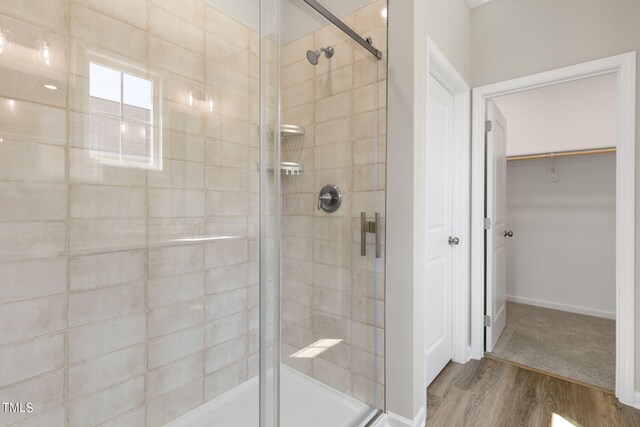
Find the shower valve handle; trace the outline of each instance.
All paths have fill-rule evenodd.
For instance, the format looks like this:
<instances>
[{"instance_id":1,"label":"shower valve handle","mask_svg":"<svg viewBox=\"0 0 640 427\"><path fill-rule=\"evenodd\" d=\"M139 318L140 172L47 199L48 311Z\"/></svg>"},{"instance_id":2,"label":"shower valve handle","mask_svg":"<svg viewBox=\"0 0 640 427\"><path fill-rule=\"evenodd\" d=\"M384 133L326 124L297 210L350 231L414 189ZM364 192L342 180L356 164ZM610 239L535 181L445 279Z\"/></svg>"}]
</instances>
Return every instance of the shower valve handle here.
<instances>
[{"instance_id":1,"label":"shower valve handle","mask_svg":"<svg viewBox=\"0 0 640 427\"><path fill-rule=\"evenodd\" d=\"M338 210L341 204L342 200L342 192L336 185L330 184L324 186L321 190L318 195L318 210L322 210L328 213L332 213Z\"/></svg>"},{"instance_id":2,"label":"shower valve handle","mask_svg":"<svg viewBox=\"0 0 640 427\"><path fill-rule=\"evenodd\" d=\"M325 194L320 194L318 197L318 205L317 209L321 211L323 203L328 204L333 200L333 196L329 193L323 193Z\"/></svg>"}]
</instances>

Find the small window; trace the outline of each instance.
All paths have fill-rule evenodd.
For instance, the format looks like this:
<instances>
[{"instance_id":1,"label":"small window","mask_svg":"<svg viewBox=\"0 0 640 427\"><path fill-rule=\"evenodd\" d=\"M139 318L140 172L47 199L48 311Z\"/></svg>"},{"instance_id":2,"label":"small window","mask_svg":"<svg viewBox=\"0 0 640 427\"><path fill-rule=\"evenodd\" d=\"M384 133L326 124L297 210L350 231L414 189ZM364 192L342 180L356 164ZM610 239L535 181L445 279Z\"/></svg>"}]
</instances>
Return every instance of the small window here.
<instances>
[{"instance_id":1,"label":"small window","mask_svg":"<svg viewBox=\"0 0 640 427\"><path fill-rule=\"evenodd\" d=\"M153 100L154 86L152 80L96 63L90 63L89 78L89 102L90 120L89 133L91 156L102 161L122 166L160 169L160 155L154 147L154 104Z\"/></svg>"}]
</instances>

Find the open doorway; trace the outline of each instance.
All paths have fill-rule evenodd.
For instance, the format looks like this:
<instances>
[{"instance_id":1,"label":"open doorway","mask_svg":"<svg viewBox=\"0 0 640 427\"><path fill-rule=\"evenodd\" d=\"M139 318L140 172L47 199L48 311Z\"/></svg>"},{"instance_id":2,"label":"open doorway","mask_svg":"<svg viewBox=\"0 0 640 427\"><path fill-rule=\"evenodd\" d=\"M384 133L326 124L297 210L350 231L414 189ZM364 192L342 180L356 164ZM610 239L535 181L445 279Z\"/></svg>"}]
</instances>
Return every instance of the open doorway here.
<instances>
[{"instance_id":1,"label":"open doorway","mask_svg":"<svg viewBox=\"0 0 640 427\"><path fill-rule=\"evenodd\" d=\"M635 54L631 53L481 87L474 90L473 100L472 259L472 285L471 350L473 358L483 358L486 352L502 352L502 357L546 372L603 388L613 388L621 402L630 405L634 400L633 382L634 266L634 236L635 116ZM532 96L539 90L565 90L573 84L576 93L585 96L584 84L597 77L604 86L608 78L615 87L615 142L599 142L594 146L545 146L553 141L549 136L533 138L539 149L508 155L510 123L507 116L511 115L515 124L525 114L503 113L509 110L509 96ZM608 366L590 377L580 377L597 356L591 352L581 372L566 370L582 362L569 360L566 355L581 352L576 346L588 345L586 338L598 336L590 321L609 322L592 347L601 350L608 346L603 359L615 355L614 367L608 362L595 363ZM583 287L597 275L589 269L597 268L595 261L582 268L571 265L570 258L586 263L596 250L602 253L606 248L608 256L598 259L601 282L615 281L613 305L603 289L612 289L603 285L590 297ZM543 208L549 210L552 191L557 202L566 192L563 210L574 210L572 216L563 211L564 219L547 224L544 230L532 228L531 216L541 222ZM607 204L609 212L581 231L578 223L598 209L586 207L566 206L568 194L573 194L572 203L577 203L579 190L583 201L589 198ZM597 239L597 232L614 233L613 244ZM525 203L507 189L531 193ZM548 198L534 211L531 201L544 195ZM564 237L575 241L560 240L569 229L579 231L578 235ZM578 107L569 108L570 115L585 109L584 99ZM559 105L548 101L542 113ZM583 119L577 125L584 129L592 124ZM555 294L550 301L543 296L543 290ZM569 137L554 134L565 145ZM615 337L611 332L611 318L615 318ZM525 241L523 247L513 242L518 238ZM567 285L566 294L561 298L561 287ZM518 224L517 216L530 218ZM603 151L596 154L584 154L595 149ZM545 181L532 182L537 175ZM544 331L545 321L553 326ZM557 314L543 321L546 314Z\"/></svg>"},{"instance_id":2,"label":"open doorway","mask_svg":"<svg viewBox=\"0 0 640 427\"><path fill-rule=\"evenodd\" d=\"M494 311L506 327L492 330L493 336L485 343L485 350L494 358L515 363L573 381L612 391L615 387L615 280L616 122L616 75L608 74L492 98L489 108L497 128L487 131L487 153L494 153L494 163L486 170L497 175L486 180L497 183L491 193L501 212L493 212L494 225L486 233L491 233L493 253L488 253L487 260L494 259L496 267L504 270L499 274L488 274L504 289L496 289ZM499 138L504 138L504 159L496 146ZM505 305L497 303L503 297Z\"/></svg>"}]
</instances>

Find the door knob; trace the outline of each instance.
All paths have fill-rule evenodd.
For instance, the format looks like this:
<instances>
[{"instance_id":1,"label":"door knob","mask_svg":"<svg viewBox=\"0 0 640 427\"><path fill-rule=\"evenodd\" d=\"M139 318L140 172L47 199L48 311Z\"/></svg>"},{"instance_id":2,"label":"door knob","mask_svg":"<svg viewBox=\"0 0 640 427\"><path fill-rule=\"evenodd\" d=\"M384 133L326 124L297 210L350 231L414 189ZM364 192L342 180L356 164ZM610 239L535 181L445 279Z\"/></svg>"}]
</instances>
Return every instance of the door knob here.
<instances>
[{"instance_id":1,"label":"door knob","mask_svg":"<svg viewBox=\"0 0 640 427\"><path fill-rule=\"evenodd\" d=\"M513 231L506 231L505 229L504 236L505 237L513 237Z\"/></svg>"},{"instance_id":2,"label":"door knob","mask_svg":"<svg viewBox=\"0 0 640 427\"><path fill-rule=\"evenodd\" d=\"M449 236L449 237L448 241L449 245L458 245L459 243L459 239L460 238L456 237Z\"/></svg>"}]
</instances>

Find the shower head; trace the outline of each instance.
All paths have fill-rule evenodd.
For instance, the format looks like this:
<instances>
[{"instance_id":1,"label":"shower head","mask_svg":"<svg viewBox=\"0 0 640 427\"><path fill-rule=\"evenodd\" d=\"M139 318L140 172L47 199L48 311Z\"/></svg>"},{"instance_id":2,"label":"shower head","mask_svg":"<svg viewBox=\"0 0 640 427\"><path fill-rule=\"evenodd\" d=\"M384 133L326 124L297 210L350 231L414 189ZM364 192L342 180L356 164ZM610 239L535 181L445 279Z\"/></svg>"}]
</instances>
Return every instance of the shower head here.
<instances>
[{"instance_id":1,"label":"shower head","mask_svg":"<svg viewBox=\"0 0 640 427\"><path fill-rule=\"evenodd\" d=\"M318 51L316 51L308 50L306 54L308 61L313 65L317 65L320 52Z\"/></svg>"},{"instance_id":2,"label":"shower head","mask_svg":"<svg viewBox=\"0 0 640 427\"><path fill-rule=\"evenodd\" d=\"M334 49L332 46L328 46L328 47L317 50L316 51L308 50L306 54L308 61L313 65L317 65L320 56L321 56L323 52L327 58L331 58L334 54Z\"/></svg>"}]
</instances>

